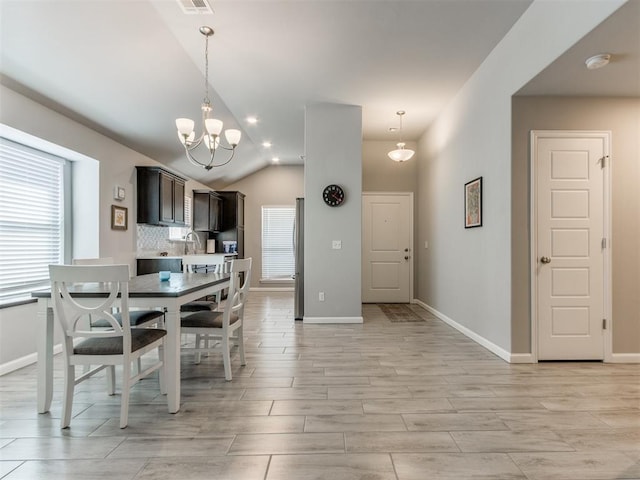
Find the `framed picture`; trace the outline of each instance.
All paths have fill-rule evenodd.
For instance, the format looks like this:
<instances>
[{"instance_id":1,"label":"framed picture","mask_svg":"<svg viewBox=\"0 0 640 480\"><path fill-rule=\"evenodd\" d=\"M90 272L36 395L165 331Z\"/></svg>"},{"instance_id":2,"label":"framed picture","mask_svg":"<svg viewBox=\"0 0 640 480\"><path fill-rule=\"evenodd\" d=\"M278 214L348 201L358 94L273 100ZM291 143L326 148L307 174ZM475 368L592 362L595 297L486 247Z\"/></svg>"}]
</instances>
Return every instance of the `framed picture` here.
<instances>
[{"instance_id":1,"label":"framed picture","mask_svg":"<svg viewBox=\"0 0 640 480\"><path fill-rule=\"evenodd\" d=\"M127 230L128 226L128 208L119 206L113 205L111 207L111 230Z\"/></svg>"},{"instance_id":2,"label":"framed picture","mask_svg":"<svg viewBox=\"0 0 640 480\"><path fill-rule=\"evenodd\" d=\"M482 227L482 177L479 177L465 184L465 228Z\"/></svg>"}]
</instances>

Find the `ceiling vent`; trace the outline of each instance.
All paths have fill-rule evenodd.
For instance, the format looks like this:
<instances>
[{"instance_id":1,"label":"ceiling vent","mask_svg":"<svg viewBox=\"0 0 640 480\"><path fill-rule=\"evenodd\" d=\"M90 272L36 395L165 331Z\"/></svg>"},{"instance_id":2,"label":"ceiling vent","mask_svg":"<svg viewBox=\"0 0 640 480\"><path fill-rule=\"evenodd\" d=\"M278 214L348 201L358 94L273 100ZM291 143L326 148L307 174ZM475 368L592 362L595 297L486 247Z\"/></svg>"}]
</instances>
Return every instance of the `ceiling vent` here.
<instances>
[{"instance_id":1,"label":"ceiling vent","mask_svg":"<svg viewBox=\"0 0 640 480\"><path fill-rule=\"evenodd\" d=\"M207 0L176 0L185 14L213 14L213 11Z\"/></svg>"}]
</instances>

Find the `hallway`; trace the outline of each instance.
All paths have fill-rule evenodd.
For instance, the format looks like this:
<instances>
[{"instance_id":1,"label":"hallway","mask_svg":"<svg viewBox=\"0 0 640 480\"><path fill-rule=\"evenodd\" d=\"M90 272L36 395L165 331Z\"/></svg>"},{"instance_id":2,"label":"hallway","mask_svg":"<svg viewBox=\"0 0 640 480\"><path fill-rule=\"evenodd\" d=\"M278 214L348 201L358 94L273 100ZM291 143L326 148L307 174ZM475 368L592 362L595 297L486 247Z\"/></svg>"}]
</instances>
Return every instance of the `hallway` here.
<instances>
[{"instance_id":1,"label":"hallway","mask_svg":"<svg viewBox=\"0 0 640 480\"><path fill-rule=\"evenodd\" d=\"M168 414L155 378L141 381L132 391L128 428L118 429L119 396L106 396L104 378L99 377L77 386L71 429L59 430L63 362L56 356L54 399L51 414L37 415L35 403L35 365L0 377L0 479L104 479L336 480L593 479L640 479L640 365L588 363L543 363L535 365L509 365L416 305L410 307L417 316L393 321L377 305L363 305L363 325L307 325L293 320L293 293L252 292L246 314L245 339L247 366L243 367L233 358L233 380L225 383L220 356L205 358L199 366L186 353L182 358L182 409L177 415Z\"/></svg>"}]
</instances>

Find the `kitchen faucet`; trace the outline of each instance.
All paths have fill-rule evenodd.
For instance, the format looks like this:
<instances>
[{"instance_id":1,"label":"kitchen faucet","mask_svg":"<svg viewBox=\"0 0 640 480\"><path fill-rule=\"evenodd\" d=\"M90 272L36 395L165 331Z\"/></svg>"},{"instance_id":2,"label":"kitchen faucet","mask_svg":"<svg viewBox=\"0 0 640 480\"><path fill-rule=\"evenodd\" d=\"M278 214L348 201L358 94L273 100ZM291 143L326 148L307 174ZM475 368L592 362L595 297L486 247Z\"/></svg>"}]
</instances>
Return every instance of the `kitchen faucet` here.
<instances>
[{"instance_id":1,"label":"kitchen faucet","mask_svg":"<svg viewBox=\"0 0 640 480\"><path fill-rule=\"evenodd\" d=\"M201 243L197 234L192 230L185 235L184 242L184 254L187 255L188 253L188 242L189 236L192 236L196 243L198 248L202 247L201 246ZM194 254L197 253L197 249L195 247L194 250Z\"/></svg>"}]
</instances>

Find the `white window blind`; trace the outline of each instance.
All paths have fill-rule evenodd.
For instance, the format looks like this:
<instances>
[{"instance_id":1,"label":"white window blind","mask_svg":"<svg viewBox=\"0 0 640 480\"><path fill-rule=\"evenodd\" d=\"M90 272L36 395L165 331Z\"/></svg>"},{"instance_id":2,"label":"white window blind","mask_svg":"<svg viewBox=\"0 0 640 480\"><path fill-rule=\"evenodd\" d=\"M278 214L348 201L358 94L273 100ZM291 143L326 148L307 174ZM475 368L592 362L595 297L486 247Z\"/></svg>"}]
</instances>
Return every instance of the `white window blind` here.
<instances>
[{"instance_id":1,"label":"white window blind","mask_svg":"<svg viewBox=\"0 0 640 480\"><path fill-rule=\"evenodd\" d=\"M0 139L0 304L8 303L30 298L30 291L49 286L49 276L48 265L64 263L64 160L60 158L4 139Z\"/></svg>"},{"instance_id":2,"label":"white window blind","mask_svg":"<svg viewBox=\"0 0 640 480\"><path fill-rule=\"evenodd\" d=\"M291 279L295 269L295 264L293 244L293 233L295 218L295 206L262 206L262 278L274 280L279 279Z\"/></svg>"}]
</instances>

